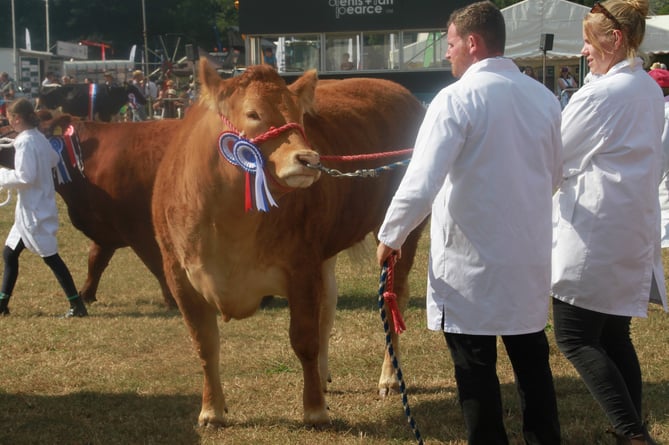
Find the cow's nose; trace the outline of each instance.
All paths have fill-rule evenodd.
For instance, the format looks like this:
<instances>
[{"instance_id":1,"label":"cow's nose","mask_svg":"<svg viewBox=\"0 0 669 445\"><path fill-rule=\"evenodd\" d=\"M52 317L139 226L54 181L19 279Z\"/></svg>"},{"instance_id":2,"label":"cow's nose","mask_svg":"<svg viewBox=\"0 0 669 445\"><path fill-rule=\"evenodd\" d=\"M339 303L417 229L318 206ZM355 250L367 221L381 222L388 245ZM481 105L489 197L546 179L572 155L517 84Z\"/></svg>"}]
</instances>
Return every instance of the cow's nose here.
<instances>
[{"instance_id":1,"label":"cow's nose","mask_svg":"<svg viewBox=\"0 0 669 445\"><path fill-rule=\"evenodd\" d=\"M310 150L309 151L298 153L297 158L300 163L307 165L318 165L320 162L320 157L318 153L314 151Z\"/></svg>"}]
</instances>

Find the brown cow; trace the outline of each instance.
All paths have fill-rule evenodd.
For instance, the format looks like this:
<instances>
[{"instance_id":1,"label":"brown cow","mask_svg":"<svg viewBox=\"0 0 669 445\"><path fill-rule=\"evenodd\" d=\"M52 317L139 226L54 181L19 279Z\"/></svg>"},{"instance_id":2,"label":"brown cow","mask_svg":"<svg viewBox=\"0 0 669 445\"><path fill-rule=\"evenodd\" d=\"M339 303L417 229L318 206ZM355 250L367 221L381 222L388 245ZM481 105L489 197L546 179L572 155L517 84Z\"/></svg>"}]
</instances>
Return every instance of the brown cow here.
<instances>
[{"instance_id":1,"label":"brown cow","mask_svg":"<svg viewBox=\"0 0 669 445\"><path fill-rule=\"evenodd\" d=\"M42 123L41 128L47 135L62 134L69 125L73 126L80 143L84 169L83 175L69 164L71 182L56 184L56 190L66 203L71 223L92 240L89 252L87 280L79 291L86 302L95 301L98 285L102 274L117 249L129 246L159 281L165 302L171 307L175 304L164 278L161 255L151 224L151 193L157 167L169 142L179 129L171 121L150 121L139 123L106 123L74 119L69 115L63 115Z\"/></svg>"},{"instance_id":2,"label":"brown cow","mask_svg":"<svg viewBox=\"0 0 669 445\"><path fill-rule=\"evenodd\" d=\"M240 76L223 81L203 59L200 63L201 96L183 120L184 126L174 137L157 172L153 198L153 220L164 263L167 282L184 317L204 369L204 383L199 424L222 425L226 405L220 381L218 311L225 320L246 318L255 312L264 295L283 295L289 300L291 344L302 365L304 382L303 399L305 423L320 424L329 422L324 396L328 371L324 367L328 332L332 322L333 297L332 266L337 253L354 245L379 226L404 170L394 171L372 179L318 177L317 172L304 165L318 163L318 153L344 155L381 152L411 147L423 114L423 107L405 88L391 82L374 79L351 79L318 83L315 71L308 72L288 87L272 67L251 66ZM238 164L262 165L258 157L249 155L252 142L261 150L269 191L279 205L266 211L245 211L245 194L249 180L258 184L257 168L249 175L220 154L239 148ZM403 246L403 257L395 271L395 286L401 306L407 305L407 279L420 233L418 229ZM390 362L385 360L379 385L388 388L397 385ZM344 171L354 165L338 163L333 166ZM371 164L357 163L354 168L367 167Z\"/></svg>"}]
</instances>

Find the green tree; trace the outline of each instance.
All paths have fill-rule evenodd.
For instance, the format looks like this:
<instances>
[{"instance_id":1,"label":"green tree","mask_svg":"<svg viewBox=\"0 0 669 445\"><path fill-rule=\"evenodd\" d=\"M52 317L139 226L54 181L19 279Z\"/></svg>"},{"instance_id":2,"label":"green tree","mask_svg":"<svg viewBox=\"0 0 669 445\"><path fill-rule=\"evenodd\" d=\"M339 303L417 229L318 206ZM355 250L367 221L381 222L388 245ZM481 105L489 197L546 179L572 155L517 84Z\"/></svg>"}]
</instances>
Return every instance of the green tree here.
<instances>
[{"instance_id":1,"label":"green tree","mask_svg":"<svg viewBox=\"0 0 669 445\"><path fill-rule=\"evenodd\" d=\"M110 44L113 48L114 57L126 57L132 45L143 46L143 31L142 0L48 0L49 26L49 38L52 48L58 40L73 42L88 40ZM227 45L227 28L236 24L238 15L233 0L143 0L145 5L148 45L150 49L161 49L163 41L168 52L172 52L179 36L181 44L191 43L211 50L216 44L214 25L218 26L223 44ZM46 50L46 0L15 0L15 21L18 47L25 47L25 28L29 29L33 50ZM12 18L8 0L3 0L0 4L6 5L6 13L0 15L0 47L12 47Z\"/></svg>"},{"instance_id":2,"label":"green tree","mask_svg":"<svg viewBox=\"0 0 669 445\"><path fill-rule=\"evenodd\" d=\"M59 40L73 42L88 40L107 43L113 46L113 57L126 58L131 46L135 44L142 49L144 39L142 13L142 0L48 0L49 20L49 39L52 46ZM234 0L144 0L146 14L148 47L152 50L161 49L164 43L171 58L178 39L183 52L183 44L190 43L209 50L217 46L215 26L219 34L222 45L228 47L228 30L238 25L238 12L234 6ZM14 0L17 47L25 47L25 28L30 30L32 49L46 50L46 0ZM0 19L0 47L12 47L12 19L9 0L1 0L0 5L3 9ZM669 14L669 0L650 0L651 12L658 14ZM504 8L522 0L493 0L498 7ZM581 0L573 2L592 7L595 0Z\"/></svg>"}]
</instances>

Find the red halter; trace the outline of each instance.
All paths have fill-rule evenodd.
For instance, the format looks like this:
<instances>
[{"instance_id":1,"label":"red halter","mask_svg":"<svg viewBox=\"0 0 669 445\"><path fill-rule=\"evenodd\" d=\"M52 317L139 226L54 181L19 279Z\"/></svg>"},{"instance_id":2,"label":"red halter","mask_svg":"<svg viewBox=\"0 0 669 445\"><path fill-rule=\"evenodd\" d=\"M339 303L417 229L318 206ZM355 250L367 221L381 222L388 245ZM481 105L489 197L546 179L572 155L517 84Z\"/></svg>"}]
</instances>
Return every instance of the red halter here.
<instances>
[{"instance_id":1,"label":"red halter","mask_svg":"<svg viewBox=\"0 0 669 445\"><path fill-rule=\"evenodd\" d=\"M221 114L221 120L231 130L222 132L219 136L219 151L228 162L245 170L245 210L249 212L253 207L251 188L255 189L255 202L256 208L261 211L268 211L270 206L277 206L268 188L264 168L264 160L258 144L278 136L285 131L298 130L306 142L306 135L303 128L295 122L290 122L278 128L273 127L253 139L248 139L232 124L228 118ZM252 185L250 174L256 174Z\"/></svg>"},{"instance_id":2,"label":"red halter","mask_svg":"<svg viewBox=\"0 0 669 445\"><path fill-rule=\"evenodd\" d=\"M242 134L231 122L227 117L221 114L221 119L225 125L229 127L230 131L247 140L252 144L257 146L257 145L266 141L272 138L277 137L283 132L291 130L298 130L300 133L306 142L307 140L305 132L302 126L295 122L290 122L285 124L280 127L271 127L264 133L252 139L246 139Z\"/></svg>"}]
</instances>

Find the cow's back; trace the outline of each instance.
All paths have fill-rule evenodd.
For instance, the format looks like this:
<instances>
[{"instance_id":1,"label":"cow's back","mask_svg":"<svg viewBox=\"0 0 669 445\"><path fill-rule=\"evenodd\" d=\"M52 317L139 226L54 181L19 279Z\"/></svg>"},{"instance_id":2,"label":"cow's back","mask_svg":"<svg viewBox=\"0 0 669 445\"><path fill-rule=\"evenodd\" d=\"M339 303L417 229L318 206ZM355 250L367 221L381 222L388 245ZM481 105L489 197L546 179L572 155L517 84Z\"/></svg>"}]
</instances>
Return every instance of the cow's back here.
<instances>
[{"instance_id":1,"label":"cow's back","mask_svg":"<svg viewBox=\"0 0 669 445\"><path fill-rule=\"evenodd\" d=\"M81 143L84 171L84 176L73 174L73 182L58 185L57 190L67 204L70 218L74 226L96 242L117 247L132 246L139 239L148 235L154 245L151 221L151 197L156 171L168 144L177 128L177 122L150 121L138 123L108 123L89 121L76 121L72 124Z\"/></svg>"}]
</instances>

